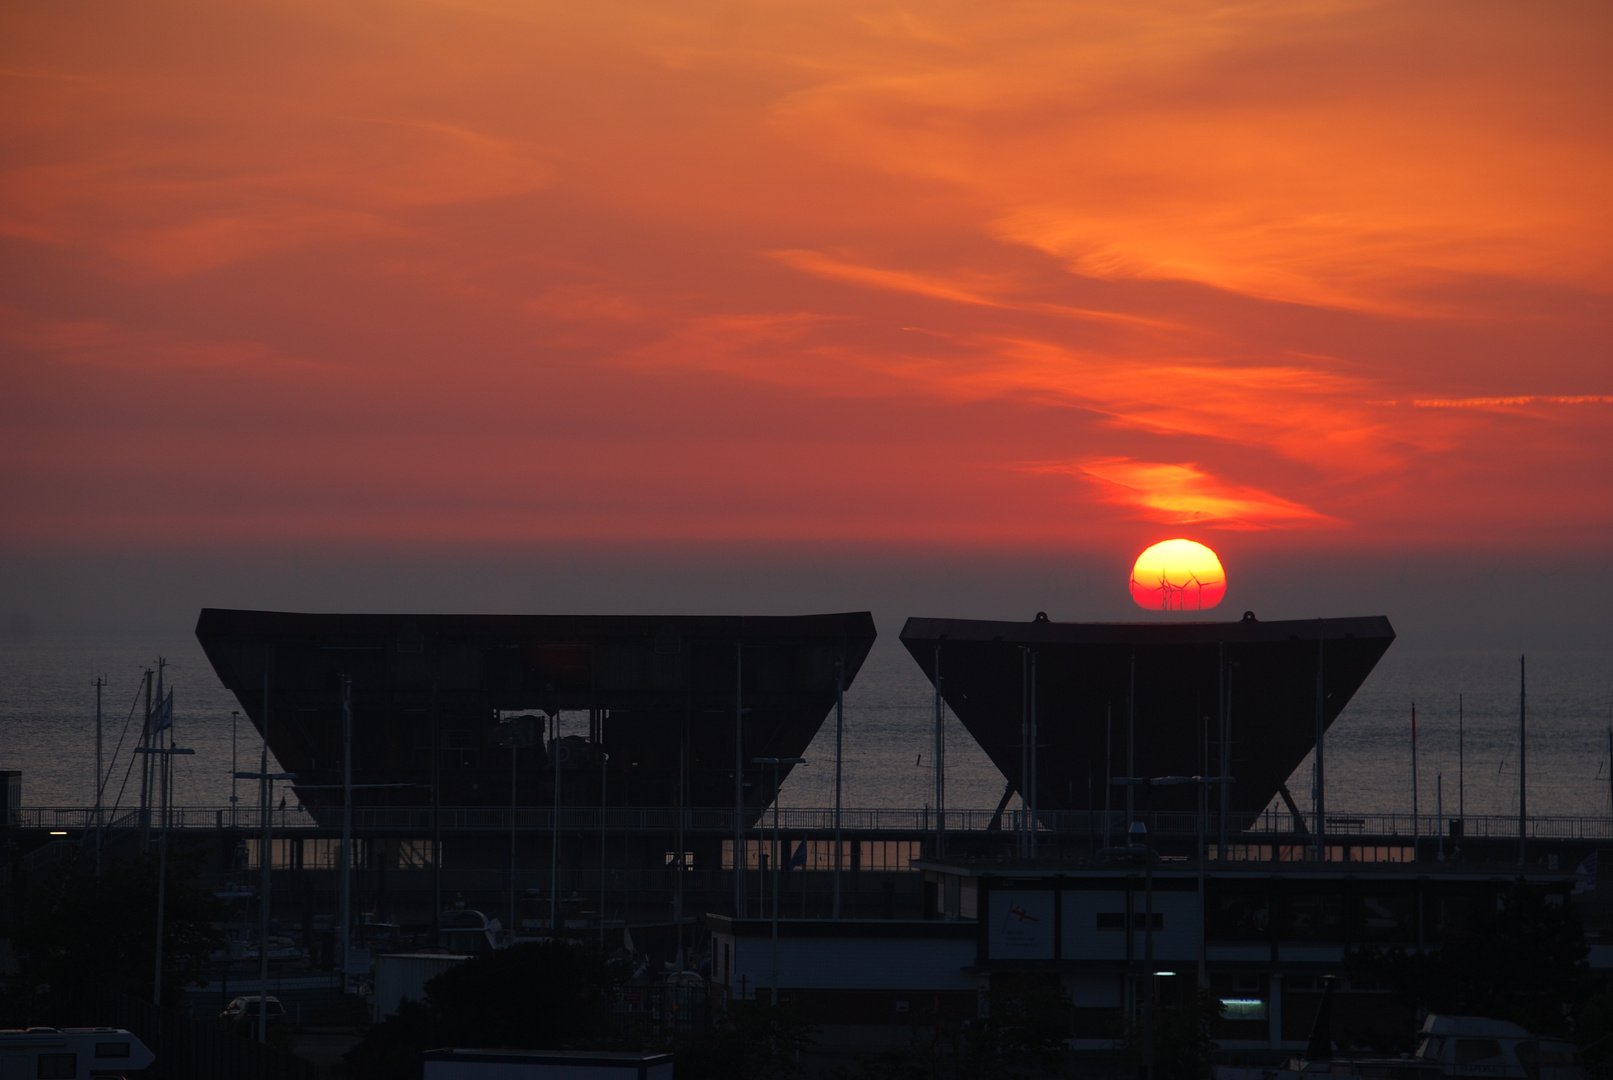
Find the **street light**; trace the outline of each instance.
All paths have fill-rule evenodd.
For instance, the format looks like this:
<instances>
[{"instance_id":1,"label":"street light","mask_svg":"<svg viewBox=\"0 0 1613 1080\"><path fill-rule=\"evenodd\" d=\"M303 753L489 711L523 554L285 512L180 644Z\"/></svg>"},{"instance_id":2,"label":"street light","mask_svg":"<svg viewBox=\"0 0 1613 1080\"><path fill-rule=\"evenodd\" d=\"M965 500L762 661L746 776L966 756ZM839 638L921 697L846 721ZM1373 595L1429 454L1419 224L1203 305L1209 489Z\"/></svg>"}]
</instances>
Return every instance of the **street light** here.
<instances>
[{"instance_id":1,"label":"street light","mask_svg":"<svg viewBox=\"0 0 1613 1080\"><path fill-rule=\"evenodd\" d=\"M1236 779L1230 776L1185 776L1172 775L1151 778L1129 777L1117 777L1112 780L1113 785L1158 787L1190 784L1198 786L1197 841L1197 878L1200 918L1198 960L1198 981L1201 987L1208 987L1205 935L1205 866L1207 855L1207 846L1205 820L1207 816L1207 795L1210 785L1221 785L1224 792Z\"/></svg>"},{"instance_id":2,"label":"street light","mask_svg":"<svg viewBox=\"0 0 1613 1080\"><path fill-rule=\"evenodd\" d=\"M164 934L166 863L169 825L172 814L170 781L174 755L195 755L195 749L172 746L172 733L169 736L170 745L165 748L160 745L136 747L135 753L160 756L161 795L157 911L157 921L153 1002L159 1007L162 1003L163 938Z\"/></svg>"},{"instance_id":3,"label":"street light","mask_svg":"<svg viewBox=\"0 0 1613 1080\"><path fill-rule=\"evenodd\" d=\"M1130 848L1105 849L1105 854L1139 856L1145 860L1146 893L1145 910L1145 959L1148 982L1144 1005L1145 1071L1142 1080L1154 1080L1154 1063L1153 1020L1158 977L1175 973L1155 970L1153 960L1153 902L1152 871L1154 853L1147 841L1147 827L1141 820L1134 820L1128 830L1131 844ZM1204 817L1206 813L1205 798L1209 785L1232 783L1234 778L1226 776L1173 776L1152 777L1117 777L1112 780L1113 785L1158 787L1191 784L1199 787L1198 844L1198 889L1200 921L1198 974L1201 987L1207 983L1205 947Z\"/></svg>"},{"instance_id":4,"label":"street light","mask_svg":"<svg viewBox=\"0 0 1613 1080\"><path fill-rule=\"evenodd\" d=\"M806 764L806 759L798 757L779 758L771 757L759 757L751 759L753 765L771 765L773 769L773 858L773 898L771 928L772 948L772 978L771 1002L775 1007L778 1002L778 916L780 863L779 852L779 767L784 764Z\"/></svg>"},{"instance_id":5,"label":"street light","mask_svg":"<svg viewBox=\"0 0 1613 1080\"><path fill-rule=\"evenodd\" d=\"M297 774L288 772L269 773L266 733L263 740L259 771L239 771L234 774L237 778L258 780L260 792L261 837L259 851L260 875L259 900L259 1018L257 1026L257 1042L266 1042L266 1025L264 996L267 992L268 976L268 947L267 942L270 918L270 895L272 861L271 805L273 781L297 780ZM267 688L265 694L265 716L267 716Z\"/></svg>"}]
</instances>

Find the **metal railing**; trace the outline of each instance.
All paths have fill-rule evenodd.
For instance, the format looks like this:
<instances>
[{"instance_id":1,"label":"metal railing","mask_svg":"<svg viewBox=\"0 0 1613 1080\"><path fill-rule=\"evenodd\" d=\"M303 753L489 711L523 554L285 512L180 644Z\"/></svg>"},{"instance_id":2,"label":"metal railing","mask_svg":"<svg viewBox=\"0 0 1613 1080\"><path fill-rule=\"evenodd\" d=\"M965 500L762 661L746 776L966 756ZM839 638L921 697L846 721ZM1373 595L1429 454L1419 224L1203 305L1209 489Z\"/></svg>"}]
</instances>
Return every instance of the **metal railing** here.
<instances>
[{"instance_id":1,"label":"metal railing","mask_svg":"<svg viewBox=\"0 0 1613 1080\"><path fill-rule=\"evenodd\" d=\"M353 825L357 831L429 834L434 826L443 831L541 831L555 828L553 807L441 807L434 821L431 807L354 807ZM1428 843L1438 838L1445 820L1431 814L1393 814L1337 812L1327 816L1327 842L1340 845L1366 840L1410 843L1414 835ZM680 811L669 807L561 807L558 812L561 830L663 833L677 830ZM842 810L841 826L844 832L927 835L935 829L934 811L928 808L854 808ZM1106 835L1121 838L1128 824L1125 811L1102 812L1060 811L1039 814L1038 833L1077 837ZM1531 816L1527 823L1529 839L1613 840L1613 817L1585 816ZM260 813L246 808L194 806L172 808L170 821L175 829L260 828ZM81 832L96 826L93 807L24 807L11 812L13 827ZM1268 809L1251 820L1239 814L1230 831L1244 844L1282 836L1289 843L1300 834L1289 811ZM340 808L328 807L315 812L291 808L270 812L275 832L339 830ZM1189 837L1200 832L1200 815L1189 811L1135 813L1154 836ZM792 833L831 833L835 827L832 808L787 808L779 810L779 829ZM1519 836L1516 815L1470 815L1463 819L1463 839L1505 839ZM682 811L684 831L731 835L735 824L732 808L693 808ZM946 810L945 826L948 833L985 832L999 816L994 809L967 808ZM141 814L137 810L103 815L104 828L113 831L141 826ZM1024 824L1025 811L1002 812L998 827L1012 833ZM1220 833L1219 815L1206 815L1201 828L1212 843ZM745 813L746 827L761 828L760 811ZM766 813L766 828L772 828L772 812Z\"/></svg>"}]
</instances>

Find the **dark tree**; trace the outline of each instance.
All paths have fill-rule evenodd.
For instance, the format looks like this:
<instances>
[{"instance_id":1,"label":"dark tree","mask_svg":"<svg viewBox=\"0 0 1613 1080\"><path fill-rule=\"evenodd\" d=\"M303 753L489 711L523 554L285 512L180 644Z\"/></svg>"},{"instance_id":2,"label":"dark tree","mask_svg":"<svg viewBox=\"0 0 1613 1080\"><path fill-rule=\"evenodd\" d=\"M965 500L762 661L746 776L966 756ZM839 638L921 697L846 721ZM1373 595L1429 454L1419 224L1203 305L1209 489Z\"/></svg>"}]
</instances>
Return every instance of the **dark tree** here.
<instances>
[{"instance_id":1,"label":"dark tree","mask_svg":"<svg viewBox=\"0 0 1613 1080\"><path fill-rule=\"evenodd\" d=\"M1012 1075L1013 1069L1028 1068L1050 1071L1057 1068L1072 1027L1072 1005L1059 979L1030 976L1015 978L994 977L986 996L986 1016L969 1026L969 1045L966 1060L972 1063L973 1075Z\"/></svg>"},{"instance_id":2,"label":"dark tree","mask_svg":"<svg viewBox=\"0 0 1613 1080\"><path fill-rule=\"evenodd\" d=\"M38 1023L48 1016L64 1016L74 992L108 987L150 1001L154 983L158 865L154 855L104 864L98 877L86 862L71 865L33 891L13 939L21 968L19 984L29 999L24 1006ZM225 940L213 924L228 917L227 908L211 893L194 885L195 864L170 852L164 901L163 1003L175 1006L186 986L195 984L208 955L223 946Z\"/></svg>"},{"instance_id":3,"label":"dark tree","mask_svg":"<svg viewBox=\"0 0 1613 1080\"><path fill-rule=\"evenodd\" d=\"M1212 1026L1221 1016L1224 1008L1219 998L1207 990L1195 986L1185 996L1156 1008L1154 1024L1154 1074L1164 1080L1195 1080L1211 1075L1211 1053L1217 1048L1211 1037ZM1126 1024L1121 1042L1121 1057L1132 1065L1143 1062L1146 1056L1145 1033L1141 1018Z\"/></svg>"},{"instance_id":4,"label":"dark tree","mask_svg":"<svg viewBox=\"0 0 1613 1080\"><path fill-rule=\"evenodd\" d=\"M1448 928L1438 950L1420 956L1400 950L1364 950L1351 957L1351 974L1362 975L1407 997L1408 1010L1486 1017L1514 1022L1537 1034L1568 1034L1576 1010L1589 995L1587 953L1578 912L1562 896L1517 880L1494 909L1479 910L1462 925Z\"/></svg>"},{"instance_id":5,"label":"dark tree","mask_svg":"<svg viewBox=\"0 0 1613 1080\"><path fill-rule=\"evenodd\" d=\"M799 1075L802 1070L801 1055L814 1039L815 1031L788 1005L775 1006L761 1001L735 1001L717 1018L707 1040L679 1052L676 1062L677 1080L774 1080Z\"/></svg>"},{"instance_id":6,"label":"dark tree","mask_svg":"<svg viewBox=\"0 0 1613 1080\"><path fill-rule=\"evenodd\" d=\"M1008 1080L1057 1073L1062 1065L1064 1045L1072 1030L1072 1006L1058 978L1031 974L1019 977L996 976L985 996L986 1016L961 1024L922 1014L914 1016L912 1040L908 1048L862 1057L855 1080Z\"/></svg>"},{"instance_id":7,"label":"dark tree","mask_svg":"<svg viewBox=\"0 0 1613 1080\"><path fill-rule=\"evenodd\" d=\"M593 948L557 943L518 945L478 956L447 970L426 984L426 1002L406 1002L396 1015L370 1029L346 1059L355 1080L389 1080L415 1077L418 1070L415 1055L421 1050L442 1047L473 1047L526 1049L597 1049L610 1047L609 1009L614 991L627 974Z\"/></svg>"}]
</instances>

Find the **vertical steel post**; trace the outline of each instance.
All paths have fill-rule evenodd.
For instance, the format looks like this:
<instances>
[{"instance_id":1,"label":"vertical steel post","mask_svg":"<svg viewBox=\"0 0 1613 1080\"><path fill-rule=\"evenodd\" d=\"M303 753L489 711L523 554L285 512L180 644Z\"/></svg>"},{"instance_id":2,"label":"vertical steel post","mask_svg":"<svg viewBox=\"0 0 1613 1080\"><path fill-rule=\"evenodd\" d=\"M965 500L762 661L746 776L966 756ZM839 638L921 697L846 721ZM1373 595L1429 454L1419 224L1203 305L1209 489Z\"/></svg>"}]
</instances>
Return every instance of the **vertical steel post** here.
<instances>
[{"instance_id":1,"label":"vertical steel post","mask_svg":"<svg viewBox=\"0 0 1613 1080\"><path fill-rule=\"evenodd\" d=\"M1136 778L1135 750L1135 650L1131 651L1128 696L1127 737L1126 756L1126 776ZM1126 808L1128 833L1135 820L1135 787L1128 783L1126 787Z\"/></svg>"},{"instance_id":2,"label":"vertical steel post","mask_svg":"<svg viewBox=\"0 0 1613 1080\"><path fill-rule=\"evenodd\" d=\"M1436 772L1436 817L1438 841L1437 859L1441 862L1445 860L1444 840L1447 829L1443 814L1442 772Z\"/></svg>"},{"instance_id":3,"label":"vertical steel post","mask_svg":"<svg viewBox=\"0 0 1613 1080\"><path fill-rule=\"evenodd\" d=\"M1420 829L1418 817L1419 801L1416 710L1414 701L1411 708L1411 752L1413 808L1412 819L1413 861L1418 861L1420 853L1419 849Z\"/></svg>"},{"instance_id":4,"label":"vertical steel post","mask_svg":"<svg viewBox=\"0 0 1613 1080\"><path fill-rule=\"evenodd\" d=\"M1225 656L1225 641L1218 642L1218 691L1219 719L1217 740L1220 752L1220 765L1219 774L1224 777L1230 775L1230 688ZM1228 825L1230 794L1230 786L1222 782L1219 786L1218 861L1224 863L1228 856Z\"/></svg>"},{"instance_id":5,"label":"vertical steel post","mask_svg":"<svg viewBox=\"0 0 1613 1080\"><path fill-rule=\"evenodd\" d=\"M745 914L744 882L745 876L745 856L743 831L743 756L742 703L742 642L736 640L735 722L734 731L734 799L733 844L733 899L735 918L743 918Z\"/></svg>"},{"instance_id":6,"label":"vertical steel post","mask_svg":"<svg viewBox=\"0 0 1613 1080\"><path fill-rule=\"evenodd\" d=\"M1151 845L1145 845L1146 874L1145 927L1145 976L1146 980L1145 1017L1145 1042L1146 1080L1155 1080L1154 1024L1157 984L1153 951L1153 882L1152 878L1153 856Z\"/></svg>"},{"instance_id":7,"label":"vertical steel post","mask_svg":"<svg viewBox=\"0 0 1613 1080\"><path fill-rule=\"evenodd\" d=\"M238 787L236 773L238 769L237 740L239 711L233 709L231 714L232 720L232 781L230 802L231 814L231 828L238 827Z\"/></svg>"},{"instance_id":8,"label":"vertical steel post","mask_svg":"<svg viewBox=\"0 0 1613 1080\"><path fill-rule=\"evenodd\" d=\"M771 1003L775 1008L778 1003L778 943L779 921L779 888L781 865L784 861L780 847L779 816L779 759L775 758L773 762L773 837L770 854L773 865L772 912L771 938L772 942Z\"/></svg>"},{"instance_id":9,"label":"vertical steel post","mask_svg":"<svg viewBox=\"0 0 1613 1080\"><path fill-rule=\"evenodd\" d=\"M685 842L684 838L687 792L687 755L690 715L692 708L692 683L686 699L686 709L679 741L678 803L677 842L677 870L675 880L676 889L674 898L675 920L677 924L677 960L679 971L684 970L686 966L683 947L683 909L685 858Z\"/></svg>"},{"instance_id":10,"label":"vertical steel post","mask_svg":"<svg viewBox=\"0 0 1613 1080\"><path fill-rule=\"evenodd\" d=\"M1519 845L1519 867L1526 866L1527 820L1526 811L1526 674L1525 657L1520 655L1519 764L1519 786L1518 809Z\"/></svg>"},{"instance_id":11,"label":"vertical steel post","mask_svg":"<svg viewBox=\"0 0 1613 1080\"><path fill-rule=\"evenodd\" d=\"M517 931L518 922L517 911L516 863L517 859L518 751L518 733L512 732L511 745L510 856L509 902L509 918L508 929L512 939Z\"/></svg>"},{"instance_id":12,"label":"vertical steel post","mask_svg":"<svg viewBox=\"0 0 1613 1080\"><path fill-rule=\"evenodd\" d=\"M553 790L551 832L551 907L549 928L552 937L558 937L559 924L558 871L558 851L560 835L561 780L560 765L561 740L560 731L560 713L557 709L552 719L553 736L550 742L550 753L552 761Z\"/></svg>"},{"instance_id":13,"label":"vertical steel post","mask_svg":"<svg viewBox=\"0 0 1613 1080\"><path fill-rule=\"evenodd\" d=\"M165 918L165 885L168 830L168 806L169 800L168 765L172 756L164 754L158 757L159 765L160 794L159 799L158 880L153 996L153 1004L160 1007L162 1002L163 943ZM157 750L161 750L162 739L159 732ZM173 741L170 735L169 742L171 747Z\"/></svg>"},{"instance_id":14,"label":"vertical steel post","mask_svg":"<svg viewBox=\"0 0 1613 1080\"><path fill-rule=\"evenodd\" d=\"M270 708L268 658L266 654L263 683L262 746L260 760L260 808L261 818L260 861L260 897L259 972L260 976L258 1001L257 1042L266 1043L266 992L268 977L268 933L270 918L272 847L270 805L272 793L267 751L267 737L270 721Z\"/></svg>"},{"instance_id":15,"label":"vertical steel post","mask_svg":"<svg viewBox=\"0 0 1613 1080\"><path fill-rule=\"evenodd\" d=\"M1202 720L1203 738L1203 765L1198 775L1198 986L1204 990L1210 987L1210 954L1205 943L1205 859L1210 858L1210 848L1205 821L1210 814L1210 716Z\"/></svg>"},{"instance_id":16,"label":"vertical steel post","mask_svg":"<svg viewBox=\"0 0 1613 1080\"><path fill-rule=\"evenodd\" d=\"M1021 811L1016 831L1017 853L1022 858L1028 857L1029 843L1027 834L1030 792L1030 729L1029 650L1021 645L1021 683L1022 697L1020 742L1021 756L1019 782L1019 790L1021 798Z\"/></svg>"},{"instance_id":17,"label":"vertical steel post","mask_svg":"<svg viewBox=\"0 0 1613 1080\"><path fill-rule=\"evenodd\" d=\"M1326 840L1325 795L1325 701L1324 626L1323 620L1318 619L1318 667L1316 681L1316 729L1314 783L1315 828L1316 858L1319 863L1327 861L1328 852Z\"/></svg>"},{"instance_id":18,"label":"vertical steel post","mask_svg":"<svg viewBox=\"0 0 1613 1080\"><path fill-rule=\"evenodd\" d=\"M442 910L443 852L441 836L440 763L439 732L440 727L437 694L437 684L432 682L430 703L431 717L431 807L434 899L433 924L441 930L440 917Z\"/></svg>"},{"instance_id":19,"label":"vertical steel post","mask_svg":"<svg viewBox=\"0 0 1613 1080\"><path fill-rule=\"evenodd\" d=\"M102 817L103 734L102 688L105 681L100 675L95 678L96 700L96 742L95 797L94 802L96 827L100 828Z\"/></svg>"},{"instance_id":20,"label":"vertical steel post","mask_svg":"<svg viewBox=\"0 0 1613 1080\"><path fill-rule=\"evenodd\" d=\"M151 759L149 754L143 756L141 774L141 811L140 816L142 829L141 850L143 855L150 845L150 797ZM152 669L146 669L144 676L145 712L140 742L140 746L149 748L151 733L153 678Z\"/></svg>"},{"instance_id":21,"label":"vertical steel post","mask_svg":"<svg viewBox=\"0 0 1613 1080\"><path fill-rule=\"evenodd\" d=\"M835 780L833 903L833 919L841 919L842 890L841 867L843 859L842 828L842 777L843 755L843 709L845 650L843 642L841 657L837 664Z\"/></svg>"},{"instance_id":22,"label":"vertical steel post","mask_svg":"<svg viewBox=\"0 0 1613 1080\"><path fill-rule=\"evenodd\" d=\"M1034 860L1038 854L1038 761L1037 756L1038 728L1037 705L1037 653L1031 648L1028 653L1030 676L1029 726L1029 745L1028 749L1029 771L1029 810L1027 821L1029 856Z\"/></svg>"},{"instance_id":23,"label":"vertical steel post","mask_svg":"<svg viewBox=\"0 0 1613 1080\"><path fill-rule=\"evenodd\" d=\"M937 859L945 856L944 809L945 796L944 741L944 704L940 661L941 657L941 648L939 644L935 648L934 664L935 680L935 721L933 755L936 816L935 829L935 852Z\"/></svg>"},{"instance_id":24,"label":"vertical steel post","mask_svg":"<svg viewBox=\"0 0 1613 1080\"><path fill-rule=\"evenodd\" d=\"M102 688L105 681L102 676L97 676L95 681L96 691L96 766L95 789L95 819L96 827L95 854L95 876L99 878L100 868L103 822L103 727Z\"/></svg>"},{"instance_id":25,"label":"vertical steel post","mask_svg":"<svg viewBox=\"0 0 1613 1080\"><path fill-rule=\"evenodd\" d=\"M1197 874L1199 937L1197 961L1198 986L1202 989L1208 989L1207 960L1207 947L1205 939L1206 907L1205 867L1208 847L1206 821L1209 809L1209 717L1205 715L1202 719L1202 767L1197 786L1198 803Z\"/></svg>"},{"instance_id":26,"label":"vertical steel post","mask_svg":"<svg viewBox=\"0 0 1613 1080\"><path fill-rule=\"evenodd\" d=\"M352 818L352 754L351 750L352 730L351 679L344 675L342 679L343 761L343 814L341 848L341 945L342 997L346 997L350 992L351 918Z\"/></svg>"},{"instance_id":27,"label":"vertical steel post","mask_svg":"<svg viewBox=\"0 0 1613 1080\"><path fill-rule=\"evenodd\" d=\"M1106 746L1105 765L1103 847L1107 848L1112 846L1110 825L1111 817L1111 794L1113 785L1112 752L1112 701L1106 704Z\"/></svg>"}]
</instances>

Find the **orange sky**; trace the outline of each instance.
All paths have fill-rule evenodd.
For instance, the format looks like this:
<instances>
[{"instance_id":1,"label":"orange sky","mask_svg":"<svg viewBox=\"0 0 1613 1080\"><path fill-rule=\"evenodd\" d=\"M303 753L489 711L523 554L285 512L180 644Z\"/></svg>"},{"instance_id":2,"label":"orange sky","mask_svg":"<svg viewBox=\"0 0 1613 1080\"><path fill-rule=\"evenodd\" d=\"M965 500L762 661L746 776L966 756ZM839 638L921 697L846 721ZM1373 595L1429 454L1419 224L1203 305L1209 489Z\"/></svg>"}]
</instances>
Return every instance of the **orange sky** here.
<instances>
[{"instance_id":1,"label":"orange sky","mask_svg":"<svg viewBox=\"0 0 1613 1080\"><path fill-rule=\"evenodd\" d=\"M115 5L56 0L0 8L0 520L10 544L278 541L815 540L1103 547L1182 534L1385 546L1605 544L1613 510L1613 11L1606 3L947 4L442 2Z\"/></svg>"}]
</instances>

